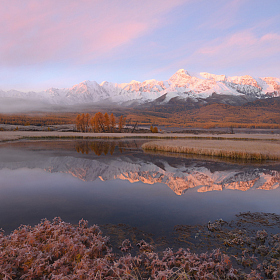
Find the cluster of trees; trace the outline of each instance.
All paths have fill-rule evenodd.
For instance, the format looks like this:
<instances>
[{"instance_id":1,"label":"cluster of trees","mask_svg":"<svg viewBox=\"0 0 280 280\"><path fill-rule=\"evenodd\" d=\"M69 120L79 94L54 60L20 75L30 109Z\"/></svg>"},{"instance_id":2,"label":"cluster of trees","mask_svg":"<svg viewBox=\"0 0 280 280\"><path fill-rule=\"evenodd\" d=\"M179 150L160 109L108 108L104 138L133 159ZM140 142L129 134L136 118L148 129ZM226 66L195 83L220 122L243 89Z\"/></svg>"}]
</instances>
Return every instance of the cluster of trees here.
<instances>
[{"instance_id":1,"label":"cluster of trees","mask_svg":"<svg viewBox=\"0 0 280 280\"><path fill-rule=\"evenodd\" d=\"M155 126L154 128L153 125L150 126L150 131L153 133L158 133L158 128Z\"/></svg>"},{"instance_id":2,"label":"cluster of trees","mask_svg":"<svg viewBox=\"0 0 280 280\"><path fill-rule=\"evenodd\" d=\"M126 118L121 115L118 119L118 123L113 113L109 116L107 112L103 115L100 111L93 116L91 118L88 113L86 114L77 115L76 120L76 128L78 131L87 132L91 131L94 132L122 132L126 122Z\"/></svg>"}]
</instances>

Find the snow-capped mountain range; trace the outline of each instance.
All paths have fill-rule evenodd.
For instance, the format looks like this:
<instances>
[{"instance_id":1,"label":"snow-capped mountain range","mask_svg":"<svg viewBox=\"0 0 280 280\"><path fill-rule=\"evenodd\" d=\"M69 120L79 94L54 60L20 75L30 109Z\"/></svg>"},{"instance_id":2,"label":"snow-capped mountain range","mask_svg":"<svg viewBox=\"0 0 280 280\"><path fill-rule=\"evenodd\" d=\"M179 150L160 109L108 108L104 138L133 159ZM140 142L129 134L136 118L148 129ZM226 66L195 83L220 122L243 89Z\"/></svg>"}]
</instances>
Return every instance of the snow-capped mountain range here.
<instances>
[{"instance_id":1,"label":"snow-capped mountain range","mask_svg":"<svg viewBox=\"0 0 280 280\"><path fill-rule=\"evenodd\" d=\"M248 98L248 100L280 96L280 79L271 77L256 78L246 75L229 77L225 75L217 75L204 72L197 74L191 74L184 69L180 69L166 81L148 80L140 82L134 80L128 83L124 83L118 84L105 81L100 84L94 81L84 81L70 88L61 89L51 88L41 92L22 92L14 90L6 91L0 91L0 101L14 106L18 102L28 102L29 105L38 103L47 105L68 106L80 104L99 104L104 103L108 104L131 105L143 104L157 100L164 104L175 98L186 101L190 100L195 101L199 99L205 99L213 95L213 93L218 95L241 96ZM2 108L0 106L0 114Z\"/></svg>"}]
</instances>

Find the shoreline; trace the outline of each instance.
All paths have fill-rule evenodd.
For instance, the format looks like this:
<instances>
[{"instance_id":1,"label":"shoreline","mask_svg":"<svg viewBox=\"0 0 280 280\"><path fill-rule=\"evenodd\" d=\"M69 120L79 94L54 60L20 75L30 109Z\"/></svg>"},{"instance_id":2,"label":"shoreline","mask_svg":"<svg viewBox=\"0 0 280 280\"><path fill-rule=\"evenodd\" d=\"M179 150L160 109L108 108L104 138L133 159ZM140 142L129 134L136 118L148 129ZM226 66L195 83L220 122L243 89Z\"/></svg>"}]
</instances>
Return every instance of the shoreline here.
<instances>
[{"instance_id":1,"label":"shoreline","mask_svg":"<svg viewBox=\"0 0 280 280\"><path fill-rule=\"evenodd\" d=\"M55 139L115 139L132 138L155 139L189 139L212 140L234 140L238 141L242 140L253 141L280 141L280 134L247 134L243 133L237 134L213 134L209 133L197 135L198 134L180 133L94 133L72 132L50 131L0 131L0 143L8 141L24 140Z\"/></svg>"},{"instance_id":2,"label":"shoreline","mask_svg":"<svg viewBox=\"0 0 280 280\"><path fill-rule=\"evenodd\" d=\"M256 160L260 161L265 160L280 160L280 134L221 134L217 135L209 134L203 134L199 135L195 134L169 133L93 133L71 132L45 131L0 131L0 144L4 143L24 140L28 141L49 140L87 140L102 139L106 140L123 139L144 139L151 140L141 146L144 151L159 151L184 154L216 157L223 158L235 159Z\"/></svg>"}]
</instances>

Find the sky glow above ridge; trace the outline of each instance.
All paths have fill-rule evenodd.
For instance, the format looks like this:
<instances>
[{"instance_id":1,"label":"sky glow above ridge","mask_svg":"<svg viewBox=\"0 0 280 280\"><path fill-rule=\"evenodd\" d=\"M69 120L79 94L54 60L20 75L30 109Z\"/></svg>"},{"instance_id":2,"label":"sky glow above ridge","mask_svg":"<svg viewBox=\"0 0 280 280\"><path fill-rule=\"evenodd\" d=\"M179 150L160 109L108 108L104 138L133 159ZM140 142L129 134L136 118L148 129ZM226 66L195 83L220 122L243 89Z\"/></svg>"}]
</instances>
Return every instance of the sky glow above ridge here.
<instances>
[{"instance_id":1,"label":"sky glow above ridge","mask_svg":"<svg viewBox=\"0 0 280 280\"><path fill-rule=\"evenodd\" d=\"M256 77L271 76L280 78L280 0L144 0L140 1L136 0L58 0L0 0L0 90L16 89L26 91L33 90L37 91L53 87L62 88L71 86L85 80L94 80L100 83L104 80L120 83L135 80L142 81L149 79L166 80L179 69L183 68L191 72L207 72L215 74L225 74L229 76L246 74Z\"/></svg>"}]
</instances>

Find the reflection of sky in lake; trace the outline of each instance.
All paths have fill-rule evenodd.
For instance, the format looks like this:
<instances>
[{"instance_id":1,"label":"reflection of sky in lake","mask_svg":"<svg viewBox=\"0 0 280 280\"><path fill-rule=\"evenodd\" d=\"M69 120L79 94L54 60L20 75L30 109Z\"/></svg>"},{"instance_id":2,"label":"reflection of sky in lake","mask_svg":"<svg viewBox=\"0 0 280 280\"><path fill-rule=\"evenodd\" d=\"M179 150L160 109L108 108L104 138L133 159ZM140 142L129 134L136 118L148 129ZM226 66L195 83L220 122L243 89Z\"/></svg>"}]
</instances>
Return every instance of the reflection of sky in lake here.
<instances>
[{"instance_id":1,"label":"reflection of sky in lake","mask_svg":"<svg viewBox=\"0 0 280 280\"><path fill-rule=\"evenodd\" d=\"M91 224L122 223L137 227L147 232L158 233L171 230L176 224L191 224L202 223L221 218L225 220L232 219L238 212L253 211L273 212L280 214L279 202L280 188L269 190L251 189L244 191L226 189L222 191L197 192L197 188L189 189L181 195L177 195L164 183L145 184L141 182L131 183L127 180L113 179L102 181L98 178L92 181L84 181L64 171L65 165L59 169L57 164L56 170L46 171L42 169L43 164L59 163L49 159L55 152L41 151L36 158L34 151L25 150L24 153L12 153L12 147L5 151L0 149L1 159L0 182L0 226L7 231L13 230L21 224L36 224L43 218L51 219L57 215L67 222L76 223L82 218L87 219ZM140 151L138 155L132 152L125 155L129 163L132 157L134 163L139 164L140 159L150 166L152 161L157 162L163 162L164 158L153 156L152 160ZM70 157L71 153L67 152L67 156L59 156L60 160ZM100 155L100 165L104 163ZM142 169L147 165L141 165ZM23 166L25 161L27 167Z\"/></svg>"}]
</instances>

